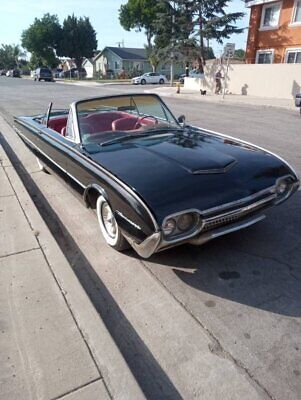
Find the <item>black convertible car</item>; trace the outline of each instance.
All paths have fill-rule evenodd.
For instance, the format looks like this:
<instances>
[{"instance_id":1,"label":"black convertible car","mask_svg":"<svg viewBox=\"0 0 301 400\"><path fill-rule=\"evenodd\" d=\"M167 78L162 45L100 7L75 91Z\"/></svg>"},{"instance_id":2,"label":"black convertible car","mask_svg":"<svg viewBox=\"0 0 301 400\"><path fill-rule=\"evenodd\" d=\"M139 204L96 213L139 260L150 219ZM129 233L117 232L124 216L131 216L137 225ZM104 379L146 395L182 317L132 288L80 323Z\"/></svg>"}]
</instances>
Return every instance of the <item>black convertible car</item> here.
<instances>
[{"instance_id":1,"label":"black convertible car","mask_svg":"<svg viewBox=\"0 0 301 400\"><path fill-rule=\"evenodd\" d=\"M15 130L36 155L41 168L52 169L71 181L82 194L86 205L96 210L101 231L107 243L118 250L122 250L130 244L141 257L148 257L158 251L187 242L198 245L216 237L245 228L263 219L265 210L286 200L297 190L299 183L296 173L284 160L268 151L237 139L202 129L186 125L183 115L177 120L159 97L152 94L131 94L87 99L72 103L69 110L52 110L52 103L44 115L15 118Z\"/></svg>"}]
</instances>

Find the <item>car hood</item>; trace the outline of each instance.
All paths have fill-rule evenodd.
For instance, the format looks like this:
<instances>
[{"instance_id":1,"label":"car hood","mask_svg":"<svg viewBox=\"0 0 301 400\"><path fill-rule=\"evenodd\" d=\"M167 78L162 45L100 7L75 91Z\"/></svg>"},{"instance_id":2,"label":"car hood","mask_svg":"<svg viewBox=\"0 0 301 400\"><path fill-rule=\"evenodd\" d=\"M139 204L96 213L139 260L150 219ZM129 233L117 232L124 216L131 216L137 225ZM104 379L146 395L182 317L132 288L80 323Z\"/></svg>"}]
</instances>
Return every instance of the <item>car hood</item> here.
<instances>
[{"instance_id":1,"label":"car hood","mask_svg":"<svg viewBox=\"0 0 301 400\"><path fill-rule=\"evenodd\" d=\"M191 208L204 210L249 196L275 184L276 179L291 172L287 166L276 157L254 147L237 142L231 139L214 136L200 130L190 129L184 133L169 134L137 139L102 147L100 151L91 152L91 158L114 174L137 192L153 211L160 223L167 215Z\"/></svg>"}]
</instances>

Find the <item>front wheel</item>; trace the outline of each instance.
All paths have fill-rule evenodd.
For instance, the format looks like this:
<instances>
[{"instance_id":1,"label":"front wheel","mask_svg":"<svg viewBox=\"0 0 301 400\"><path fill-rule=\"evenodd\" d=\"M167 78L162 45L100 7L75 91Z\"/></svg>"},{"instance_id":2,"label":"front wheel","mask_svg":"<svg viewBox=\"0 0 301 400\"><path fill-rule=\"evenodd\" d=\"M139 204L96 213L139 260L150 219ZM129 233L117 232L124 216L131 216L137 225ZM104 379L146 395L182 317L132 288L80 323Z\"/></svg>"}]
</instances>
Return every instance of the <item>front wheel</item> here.
<instances>
[{"instance_id":1,"label":"front wheel","mask_svg":"<svg viewBox=\"0 0 301 400\"><path fill-rule=\"evenodd\" d=\"M146 84L146 80L144 79L141 80L141 85L145 85Z\"/></svg>"},{"instance_id":2,"label":"front wheel","mask_svg":"<svg viewBox=\"0 0 301 400\"><path fill-rule=\"evenodd\" d=\"M101 231L106 243L116 250L121 251L126 249L130 246L123 236L119 228L115 218L112 210L110 206L106 200L103 196L99 196L97 200L96 207L97 215L100 228Z\"/></svg>"},{"instance_id":3,"label":"front wheel","mask_svg":"<svg viewBox=\"0 0 301 400\"><path fill-rule=\"evenodd\" d=\"M161 78L159 81L159 84L164 84L164 79Z\"/></svg>"}]
</instances>

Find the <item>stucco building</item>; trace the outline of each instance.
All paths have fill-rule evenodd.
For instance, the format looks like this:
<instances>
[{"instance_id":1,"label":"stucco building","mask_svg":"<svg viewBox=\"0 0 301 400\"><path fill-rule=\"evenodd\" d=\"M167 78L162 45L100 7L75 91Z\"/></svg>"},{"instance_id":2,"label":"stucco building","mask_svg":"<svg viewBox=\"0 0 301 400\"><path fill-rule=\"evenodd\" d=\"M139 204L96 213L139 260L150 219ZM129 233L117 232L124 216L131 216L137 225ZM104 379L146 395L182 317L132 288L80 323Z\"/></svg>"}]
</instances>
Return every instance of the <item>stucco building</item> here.
<instances>
[{"instance_id":1,"label":"stucco building","mask_svg":"<svg viewBox=\"0 0 301 400\"><path fill-rule=\"evenodd\" d=\"M246 0L246 6L251 8L250 22L246 54L246 63L253 63L268 64L271 63L301 63L301 0L284 0L280 1L266 0Z\"/></svg>"}]
</instances>

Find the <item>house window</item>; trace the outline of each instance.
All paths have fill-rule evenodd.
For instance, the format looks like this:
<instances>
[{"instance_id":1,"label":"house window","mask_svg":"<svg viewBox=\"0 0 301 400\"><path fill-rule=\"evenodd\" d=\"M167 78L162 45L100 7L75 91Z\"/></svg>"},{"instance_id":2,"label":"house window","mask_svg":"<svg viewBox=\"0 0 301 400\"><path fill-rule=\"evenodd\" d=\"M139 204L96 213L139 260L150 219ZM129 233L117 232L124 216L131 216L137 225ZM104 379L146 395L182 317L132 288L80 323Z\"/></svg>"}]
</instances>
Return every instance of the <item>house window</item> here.
<instances>
[{"instance_id":1,"label":"house window","mask_svg":"<svg viewBox=\"0 0 301 400\"><path fill-rule=\"evenodd\" d=\"M293 64L296 63L301 63L301 49L290 49L292 50L287 50L286 57L286 62L289 63Z\"/></svg>"},{"instance_id":2,"label":"house window","mask_svg":"<svg viewBox=\"0 0 301 400\"><path fill-rule=\"evenodd\" d=\"M116 60L115 63L115 70L119 69L119 64Z\"/></svg>"},{"instance_id":3,"label":"house window","mask_svg":"<svg viewBox=\"0 0 301 400\"><path fill-rule=\"evenodd\" d=\"M301 24L301 0L295 0L293 12L292 23L295 24Z\"/></svg>"},{"instance_id":4,"label":"house window","mask_svg":"<svg viewBox=\"0 0 301 400\"><path fill-rule=\"evenodd\" d=\"M274 53L274 51L272 50L258 50L256 56L256 63L261 64L269 64L273 63Z\"/></svg>"},{"instance_id":5,"label":"house window","mask_svg":"<svg viewBox=\"0 0 301 400\"><path fill-rule=\"evenodd\" d=\"M276 2L278 3L273 3L264 5L262 9L261 24L261 29L270 29L277 28L279 23L280 12L281 8L281 2Z\"/></svg>"}]
</instances>

